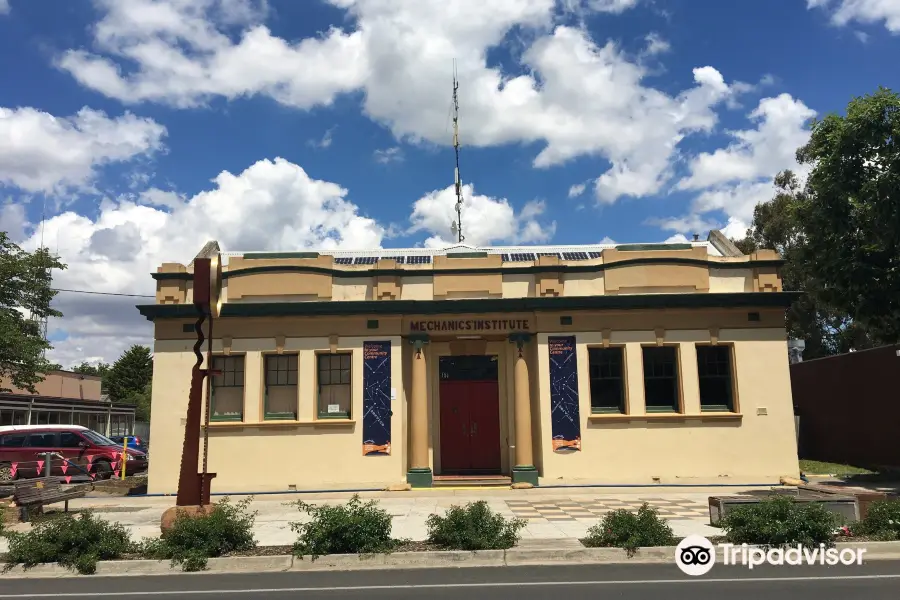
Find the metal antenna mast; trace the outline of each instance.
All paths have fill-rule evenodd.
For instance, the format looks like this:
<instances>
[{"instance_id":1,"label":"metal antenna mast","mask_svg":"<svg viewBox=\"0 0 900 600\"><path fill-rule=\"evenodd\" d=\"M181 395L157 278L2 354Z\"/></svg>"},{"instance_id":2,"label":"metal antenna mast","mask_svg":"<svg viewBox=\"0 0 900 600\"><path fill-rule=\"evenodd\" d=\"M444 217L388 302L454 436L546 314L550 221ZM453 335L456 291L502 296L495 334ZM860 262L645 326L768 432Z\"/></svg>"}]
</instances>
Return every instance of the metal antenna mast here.
<instances>
[{"instance_id":1,"label":"metal antenna mast","mask_svg":"<svg viewBox=\"0 0 900 600\"><path fill-rule=\"evenodd\" d=\"M458 93L458 83L456 66L456 62L454 58L453 67L453 143L455 154L455 189L457 201L455 207L457 215L457 220L452 223L451 230L458 237L458 243L462 243L465 239L461 221L463 200L459 164L459 135L458 120L459 116Z\"/></svg>"}]
</instances>

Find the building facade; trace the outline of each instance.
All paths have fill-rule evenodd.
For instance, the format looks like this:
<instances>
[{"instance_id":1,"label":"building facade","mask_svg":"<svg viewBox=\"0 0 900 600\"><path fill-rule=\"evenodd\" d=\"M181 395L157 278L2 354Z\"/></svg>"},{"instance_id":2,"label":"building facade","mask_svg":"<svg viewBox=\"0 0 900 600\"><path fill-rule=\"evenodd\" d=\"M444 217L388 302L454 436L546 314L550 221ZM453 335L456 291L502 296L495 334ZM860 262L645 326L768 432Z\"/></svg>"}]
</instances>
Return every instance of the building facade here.
<instances>
[{"instance_id":1,"label":"building facade","mask_svg":"<svg viewBox=\"0 0 900 600\"><path fill-rule=\"evenodd\" d=\"M504 477L524 482L671 483L773 483L798 471L784 314L794 295L782 290L778 254L765 250L746 257L716 231L709 240L676 245L415 249L362 252L223 253L224 305L215 325L208 470L217 474L213 489L223 492L378 486L405 482L422 487L453 477ZM176 490L195 339L190 265L167 263L157 269L157 303L137 307L155 328L151 437L172 442L157 445L150 469L149 492L170 493Z\"/></svg>"},{"instance_id":2,"label":"building facade","mask_svg":"<svg viewBox=\"0 0 900 600\"><path fill-rule=\"evenodd\" d=\"M21 425L81 425L106 436L132 435L135 424L135 405L113 404L105 400L101 392L101 377L65 371L54 371L44 375L44 379L35 385L36 394L32 394L26 390L14 387L10 381L0 381L0 387L12 391L0 394L0 426Z\"/></svg>"}]
</instances>

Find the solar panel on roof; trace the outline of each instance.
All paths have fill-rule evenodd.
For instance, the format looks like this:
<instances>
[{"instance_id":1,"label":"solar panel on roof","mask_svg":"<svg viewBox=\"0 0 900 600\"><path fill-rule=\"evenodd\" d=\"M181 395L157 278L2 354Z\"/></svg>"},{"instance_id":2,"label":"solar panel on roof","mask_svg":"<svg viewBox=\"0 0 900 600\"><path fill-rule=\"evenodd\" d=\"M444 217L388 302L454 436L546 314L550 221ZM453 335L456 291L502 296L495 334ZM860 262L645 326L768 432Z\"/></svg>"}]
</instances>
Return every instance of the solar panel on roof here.
<instances>
[{"instance_id":1,"label":"solar panel on roof","mask_svg":"<svg viewBox=\"0 0 900 600\"><path fill-rule=\"evenodd\" d=\"M403 256L384 256L386 257L381 257L382 260L393 260L397 262L397 264L403 264L405 257Z\"/></svg>"},{"instance_id":2,"label":"solar panel on roof","mask_svg":"<svg viewBox=\"0 0 900 600\"><path fill-rule=\"evenodd\" d=\"M379 257L367 256L356 257L354 264L357 265L372 265L376 263Z\"/></svg>"},{"instance_id":3,"label":"solar panel on roof","mask_svg":"<svg viewBox=\"0 0 900 600\"><path fill-rule=\"evenodd\" d=\"M509 255L510 261L515 262L527 262L536 260L535 253L513 253Z\"/></svg>"},{"instance_id":4,"label":"solar panel on roof","mask_svg":"<svg viewBox=\"0 0 900 600\"><path fill-rule=\"evenodd\" d=\"M419 255L417 256L406 256L406 264L414 265L415 264L431 264L431 255Z\"/></svg>"},{"instance_id":5,"label":"solar panel on roof","mask_svg":"<svg viewBox=\"0 0 900 600\"><path fill-rule=\"evenodd\" d=\"M600 258L602 253L597 251L593 251L588 253L588 257L591 259L595 259Z\"/></svg>"},{"instance_id":6,"label":"solar panel on roof","mask_svg":"<svg viewBox=\"0 0 900 600\"><path fill-rule=\"evenodd\" d=\"M563 259L568 261L587 260L589 255L585 252L563 252L562 255Z\"/></svg>"},{"instance_id":7,"label":"solar panel on roof","mask_svg":"<svg viewBox=\"0 0 900 600\"><path fill-rule=\"evenodd\" d=\"M353 263L353 257L338 257L334 260L335 264L345 265L349 265Z\"/></svg>"},{"instance_id":8,"label":"solar panel on roof","mask_svg":"<svg viewBox=\"0 0 900 600\"><path fill-rule=\"evenodd\" d=\"M501 254L501 260L504 262L509 262L509 254Z\"/></svg>"}]
</instances>

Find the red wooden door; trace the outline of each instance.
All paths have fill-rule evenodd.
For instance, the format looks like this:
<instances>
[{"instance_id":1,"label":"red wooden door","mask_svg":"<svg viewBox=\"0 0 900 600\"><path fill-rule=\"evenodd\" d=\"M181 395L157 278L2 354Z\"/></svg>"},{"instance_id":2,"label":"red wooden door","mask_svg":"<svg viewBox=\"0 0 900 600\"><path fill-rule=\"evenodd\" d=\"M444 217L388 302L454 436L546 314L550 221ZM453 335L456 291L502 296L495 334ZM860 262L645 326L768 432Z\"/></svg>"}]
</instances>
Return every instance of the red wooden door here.
<instances>
[{"instance_id":1,"label":"red wooden door","mask_svg":"<svg viewBox=\"0 0 900 600\"><path fill-rule=\"evenodd\" d=\"M442 471L446 473L461 472L469 469L470 459L470 448L469 407L467 389L469 382L465 381L441 381L439 402L440 406L440 423L441 463Z\"/></svg>"},{"instance_id":2,"label":"red wooden door","mask_svg":"<svg viewBox=\"0 0 900 600\"><path fill-rule=\"evenodd\" d=\"M471 460L469 469L481 473L500 473L501 467L499 397L499 386L497 381L469 381L468 386L467 400L469 407Z\"/></svg>"}]
</instances>

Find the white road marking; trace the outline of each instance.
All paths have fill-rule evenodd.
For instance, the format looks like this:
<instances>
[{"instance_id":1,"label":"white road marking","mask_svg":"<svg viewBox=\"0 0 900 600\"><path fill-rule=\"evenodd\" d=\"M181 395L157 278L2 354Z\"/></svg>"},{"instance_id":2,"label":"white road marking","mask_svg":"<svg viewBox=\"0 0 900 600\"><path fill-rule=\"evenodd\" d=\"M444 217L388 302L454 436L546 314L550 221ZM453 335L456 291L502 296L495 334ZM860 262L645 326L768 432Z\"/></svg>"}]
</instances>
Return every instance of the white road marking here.
<instances>
[{"instance_id":1,"label":"white road marking","mask_svg":"<svg viewBox=\"0 0 900 600\"><path fill-rule=\"evenodd\" d=\"M751 583L770 582L803 582L885 580L900 579L900 574L875 574L873 575L769 577L727 578L695 578L632 580L558 581L520 582L455 583L439 584L411 584L356 586L267 588L245 589L172 590L119 592L105 591L54 593L0 594L0 599L41 598L102 598L172 596L186 596L226 594L234 595L243 594L267 594L278 593L376 591L479 588L536 587L652 585L667 584Z\"/></svg>"}]
</instances>

